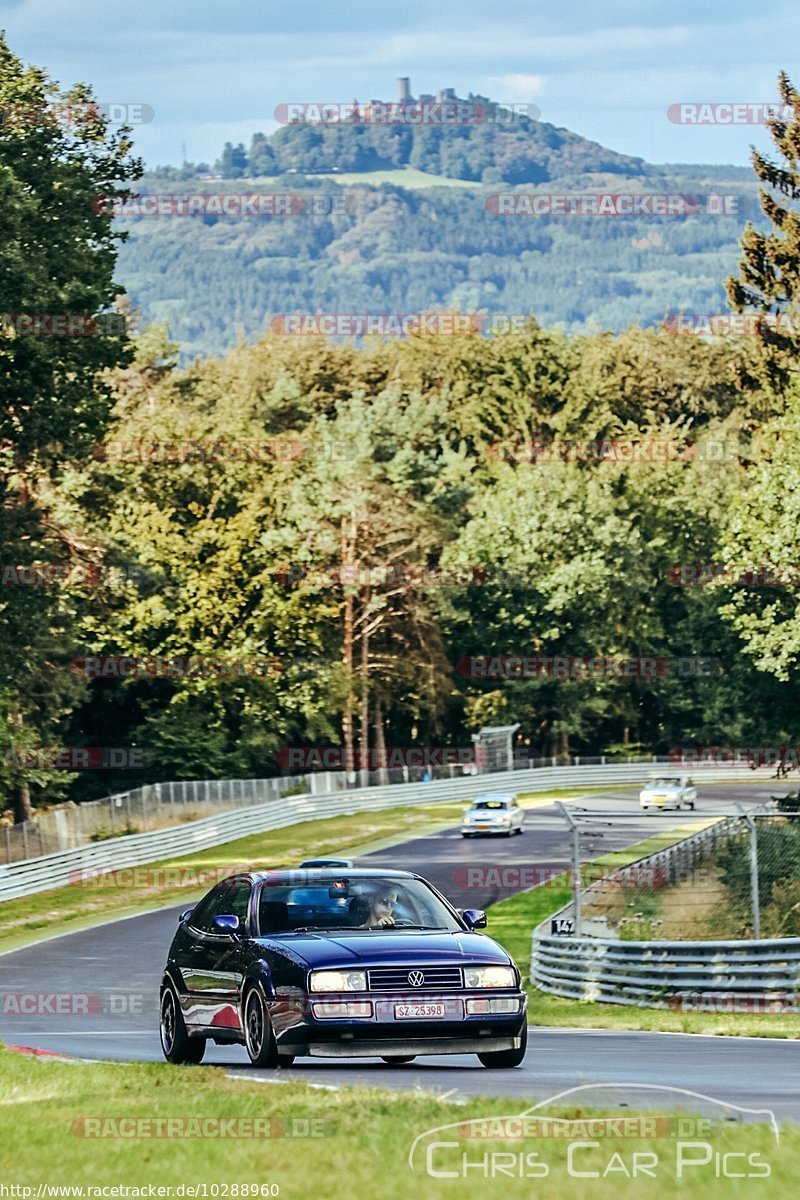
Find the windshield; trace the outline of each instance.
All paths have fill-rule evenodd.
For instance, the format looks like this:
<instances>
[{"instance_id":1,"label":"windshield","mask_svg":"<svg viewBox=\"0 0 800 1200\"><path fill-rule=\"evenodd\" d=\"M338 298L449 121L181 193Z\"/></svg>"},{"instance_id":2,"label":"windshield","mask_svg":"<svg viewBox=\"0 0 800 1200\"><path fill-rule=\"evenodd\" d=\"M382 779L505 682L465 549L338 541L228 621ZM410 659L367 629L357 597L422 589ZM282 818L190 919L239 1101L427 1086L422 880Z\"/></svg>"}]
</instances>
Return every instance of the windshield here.
<instances>
[{"instance_id":1,"label":"windshield","mask_svg":"<svg viewBox=\"0 0 800 1200\"><path fill-rule=\"evenodd\" d=\"M322 931L353 930L434 929L457 931L463 927L424 881L360 876L349 874L332 874L327 878L305 882L302 886L267 881L262 885L258 906L260 934Z\"/></svg>"},{"instance_id":2,"label":"windshield","mask_svg":"<svg viewBox=\"0 0 800 1200\"><path fill-rule=\"evenodd\" d=\"M683 781L679 778L661 777L651 781L648 785L650 788L661 787L673 788L674 787L680 787Z\"/></svg>"},{"instance_id":3,"label":"windshield","mask_svg":"<svg viewBox=\"0 0 800 1200\"><path fill-rule=\"evenodd\" d=\"M504 809L508 807L508 802L504 800L487 800L483 801L476 801L473 805L473 809Z\"/></svg>"}]
</instances>

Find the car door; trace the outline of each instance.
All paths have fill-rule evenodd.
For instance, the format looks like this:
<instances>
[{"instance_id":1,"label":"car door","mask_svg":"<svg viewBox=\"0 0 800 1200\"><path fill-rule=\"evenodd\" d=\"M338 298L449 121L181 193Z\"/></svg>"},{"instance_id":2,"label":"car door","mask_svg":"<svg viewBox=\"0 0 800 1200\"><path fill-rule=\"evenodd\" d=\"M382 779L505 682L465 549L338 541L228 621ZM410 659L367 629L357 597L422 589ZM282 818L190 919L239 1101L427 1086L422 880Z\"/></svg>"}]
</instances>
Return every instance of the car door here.
<instances>
[{"instance_id":1,"label":"car door","mask_svg":"<svg viewBox=\"0 0 800 1200\"><path fill-rule=\"evenodd\" d=\"M196 1027L219 1028L240 1028L239 1001L244 973L246 940L249 933L249 913L252 885L247 879L220 883L197 908L188 920L186 949L181 970L189 996L186 1015L187 1023ZM213 926L214 917L227 914L236 915L240 921L240 932L234 936L216 931Z\"/></svg>"},{"instance_id":2,"label":"car door","mask_svg":"<svg viewBox=\"0 0 800 1200\"><path fill-rule=\"evenodd\" d=\"M512 809L515 827L521 830L524 819L524 811L515 799L512 802Z\"/></svg>"}]
</instances>

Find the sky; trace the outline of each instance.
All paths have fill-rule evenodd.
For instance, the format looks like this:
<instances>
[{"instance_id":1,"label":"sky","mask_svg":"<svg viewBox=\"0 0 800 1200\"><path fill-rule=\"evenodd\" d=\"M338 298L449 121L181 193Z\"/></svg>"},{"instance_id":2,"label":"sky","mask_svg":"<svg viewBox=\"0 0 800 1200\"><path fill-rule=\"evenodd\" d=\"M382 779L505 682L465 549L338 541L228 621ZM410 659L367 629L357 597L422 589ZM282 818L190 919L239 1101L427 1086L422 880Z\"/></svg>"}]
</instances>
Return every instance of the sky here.
<instances>
[{"instance_id":1,"label":"sky","mask_svg":"<svg viewBox=\"0 0 800 1200\"><path fill-rule=\"evenodd\" d=\"M64 84L88 82L101 103L150 106L152 119L135 126L136 150L150 166L181 163L185 145L188 161L215 161L225 141L249 143L253 131L273 132L275 107L286 102L337 102L395 98L397 76L410 76L413 95L452 86L458 95L480 93L502 102L536 104L543 120L570 129L609 148L654 162L748 164L750 144L766 149L771 143L763 125L686 125L670 122L666 109L681 102L742 103L775 101L777 73L783 68L799 83L800 0L774 0L763 6L748 0L575 0L557 5L536 0L459 0L455 3L348 0L334 5L314 0L291 4L275 0L138 0L131 4L94 0L0 0L0 24L14 53Z\"/></svg>"}]
</instances>

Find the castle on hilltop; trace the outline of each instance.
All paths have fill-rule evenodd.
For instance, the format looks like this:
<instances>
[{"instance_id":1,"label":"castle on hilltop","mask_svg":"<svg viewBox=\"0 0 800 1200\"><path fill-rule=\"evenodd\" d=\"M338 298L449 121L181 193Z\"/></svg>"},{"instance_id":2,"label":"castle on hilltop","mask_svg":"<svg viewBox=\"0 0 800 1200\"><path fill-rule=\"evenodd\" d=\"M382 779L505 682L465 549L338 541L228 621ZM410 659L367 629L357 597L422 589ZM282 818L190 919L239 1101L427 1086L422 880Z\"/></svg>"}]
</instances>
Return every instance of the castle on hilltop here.
<instances>
[{"instance_id":1,"label":"castle on hilltop","mask_svg":"<svg viewBox=\"0 0 800 1200\"><path fill-rule=\"evenodd\" d=\"M458 99L453 88L440 89L436 94L422 94L415 100L410 90L410 77L398 77L397 82L397 100L401 103L441 103Z\"/></svg>"}]
</instances>

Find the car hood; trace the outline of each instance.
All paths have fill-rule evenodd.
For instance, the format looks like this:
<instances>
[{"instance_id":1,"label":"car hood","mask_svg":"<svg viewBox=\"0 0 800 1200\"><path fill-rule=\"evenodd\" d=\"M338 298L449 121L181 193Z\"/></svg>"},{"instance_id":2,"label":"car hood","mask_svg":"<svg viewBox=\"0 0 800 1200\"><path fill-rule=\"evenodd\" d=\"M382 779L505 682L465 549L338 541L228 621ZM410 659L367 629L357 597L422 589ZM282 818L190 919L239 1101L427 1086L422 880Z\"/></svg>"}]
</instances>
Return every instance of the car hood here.
<instances>
[{"instance_id":1,"label":"car hood","mask_svg":"<svg viewBox=\"0 0 800 1200\"><path fill-rule=\"evenodd\" d=\"M461 965L472 962L507 964L510 960L508 954L490 938L480 934L461 931L453 932L397 932L365 931L326 933L289 934L284 937L260 938L259 944L287 950L294 957L302 958L310 966L350 966L356 964L411 966L429 963Z\"/></svg>"}]
</instances>

